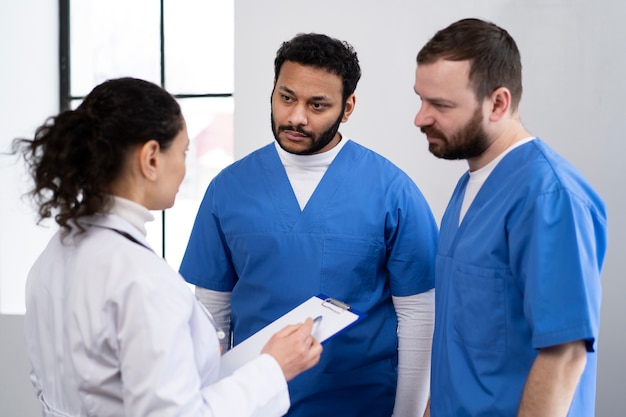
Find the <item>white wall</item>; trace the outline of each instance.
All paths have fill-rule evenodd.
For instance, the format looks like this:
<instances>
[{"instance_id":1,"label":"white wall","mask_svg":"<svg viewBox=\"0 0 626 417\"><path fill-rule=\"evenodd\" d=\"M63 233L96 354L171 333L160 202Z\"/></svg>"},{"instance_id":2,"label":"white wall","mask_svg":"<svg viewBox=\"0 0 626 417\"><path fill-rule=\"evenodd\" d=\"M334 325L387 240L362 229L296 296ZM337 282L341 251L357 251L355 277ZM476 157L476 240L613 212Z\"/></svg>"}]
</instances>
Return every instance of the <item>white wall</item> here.
<instances>
[{"instance_id":1,"label":"white wall","mask_svg":"<svg viewBox=\"0 0 626 417\"><path fill-rule=\"evenodd\" d=\"M340 129L344 134L388 157L408 173L422 190L439 220L460 173L466 169L465 163L438 160L429 154L424 137L412 124L419 103L412 90L417 50L439 29L462 17L482 17L505 27L516 40L521 51L524 68L524 94L521 107L522 118L530 131L541 137L579 167L606 200L609 213L610 235L609 251L603 276L603 298L601 332L599 343L599 374L596 416L611 417L623 414L622 398L626 384L626 360L622 350L626 343L624 295L626 291L625 269L626 225L625 143L626 117L626 56L623 49L626 44L626 4L619 0L472 0L427 1L385 0L318 0L313 2L237 0L236 6L235 149L237 158L273 140L269 125L269 100L273 76L273 59L279 44L300 32L321 32L351 42L361 57L363 76L356 92L357 104L351 119Z\"/></svg>"},{"instance_id":2,"label":"white wall","mask_svg":"<svg viewBox=\"0 0 626 417\"><path fill-rule=\"evenodd\" d=\"M461 17L474 16L490 19L508 29L518 42L524 63L524 96L520 110L529 130L543 138L578 166L607 200L610 219L610 243L604 276L604 293L601 330L597 417L611 417L622 414L621 401L626 380L626 362L622 347L626 345L623 269L626 262L623 255L626 237L624 180L626 169L621 159L626 147L622 138L626 123L623 100L626 96L626 60L623 50L626 43L626 6L618 0L475 0L425 1L319 0L312 2L239 0L235 2L236 49L235 126L237 158L272 140L269 124L269 97L272 83L274 54L281 42L300 32L318 31L350 41L359 53L364 74L357 91L357 108L342 132L384 155L408 172L421 188L439 219L458 176L466 169L464 163L439 161L428 153L424 138L411 123L419 102L412 92L415 55L422 44L438 29ZM43 118L56 111L58 86L57 59L57 4L48 0L24 0L0 3L0 53L4 63L0 68L3 90L0 100L0 144L2 148L12 137L29 133ZM0 316L0 416L35 416L40 414L26 375L27 363L23 350L20 316ZM3 156L0 161L0 183L4 202L0 207L0 280L12 279L2 267L10 254L19 253L26 270L40 248L27 246L41 232L30 224L33 218L15 198L17 181L5 179L8 171Z\"/></svg>"},{"instance_id":3,"label":"white wall","mask_svg":"<svg viewBox=\"0 0 626 417\"><path fill-rule=\"evenodd\" d=\"M30 185L22 163L17 158L3 155L9 150L12 139L16 137L28 137L49 116L58 111L59 94L58 55L58 15L56 3L44 0L28 0L17 2L3 2L0 6L0 22L2 26L0 49L3 64L0 68L0 76L2 80L2 94L0 98L0 109L2 116L0 127L0 185L3 196L3 203L0 207L0 302L0 313L24 312L23 297L14 297L23 291L23 280L15 278L25 276L30 265L44 245L52 230L35 226L33 209L28 200L21 198Z\"/></svg>"},{"instance_id":4,"label":"white wall","mask_svg":"<svg viewBox=\"0 0 626 417\"><path fill-rule=\"evenodd\" d=\"M58 19L57 2L46 0L19 0L0 2L0 44L2 92L0 96L0 113L2 117L0 125L0 153L6 153L14 137L31 135L34 129L50 115L58 111ZM11 293L22 293L23 279L36 256L43 247L51 231L34 226L33 211L26 201L21 201L20 197L26 190L24 170L17 170L16 159L0 154L0 190L2 197L0 209L0 308L4 311L23 310L23 297L11 297ZM23 316L0 315L0 416L16 416L25 417L41 415L28 375L28 364L24 349L22 332ZM20 286L16 291L10 287Z\"/></svg>"}]
</instances>

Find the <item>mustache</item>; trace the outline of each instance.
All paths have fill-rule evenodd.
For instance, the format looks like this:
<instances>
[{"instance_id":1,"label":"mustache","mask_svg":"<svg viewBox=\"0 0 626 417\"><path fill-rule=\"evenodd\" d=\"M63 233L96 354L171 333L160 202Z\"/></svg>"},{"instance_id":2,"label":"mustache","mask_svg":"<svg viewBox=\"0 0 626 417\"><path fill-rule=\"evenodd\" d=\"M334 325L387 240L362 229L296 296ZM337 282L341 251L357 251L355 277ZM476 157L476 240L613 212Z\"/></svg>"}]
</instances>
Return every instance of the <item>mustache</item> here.
<instances>
[{"instance_id":1,"label":"mustache","mask_svg":"<svg viewBox=\"0 0 626 417\"><path fill-rule=\"evenodd\" d=\"M301 126L293 127L295 126L284 125L282 125L278 127L278 133L285 131L294 131L308 137L313 137L313 136L312 132L304 130Z\"/></svg>"},{"instance_id":2,"label":"mustache","mask_svg":"<svg viewBox=\"0 0 626 417\"><path fill-rule=\"evenodd\" d=\"M428 136L443 139L445 139L445 135L442 132L435 128L431 126L427 126L420 128L421 132Z\"/></svg>"}]
</instances>

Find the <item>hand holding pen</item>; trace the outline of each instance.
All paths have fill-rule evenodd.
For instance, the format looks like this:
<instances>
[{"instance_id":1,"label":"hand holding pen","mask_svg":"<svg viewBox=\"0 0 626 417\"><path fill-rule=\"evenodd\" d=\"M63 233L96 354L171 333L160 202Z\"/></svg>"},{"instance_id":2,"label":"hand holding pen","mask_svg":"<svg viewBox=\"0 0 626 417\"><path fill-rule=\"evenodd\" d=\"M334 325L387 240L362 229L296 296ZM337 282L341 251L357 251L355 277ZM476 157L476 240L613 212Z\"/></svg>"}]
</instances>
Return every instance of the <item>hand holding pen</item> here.
<instances>
[{"instance_id":1,"label":"hand holding pen","mask_svg":"<svg viewBox=\"0 0 626 417\"><path fill-rule=\"evenodd\" d=\"M286 381L290 380L302 372L312 367L318 363L322 352L322 345L313 337L314 325L314 320L310 318L306 318L305 323L287 326L272 336L261 352L266 353L274 357L283 371ZM316 317L318 325L321 320L321 316Z\"/></svg>"}]
</instances>

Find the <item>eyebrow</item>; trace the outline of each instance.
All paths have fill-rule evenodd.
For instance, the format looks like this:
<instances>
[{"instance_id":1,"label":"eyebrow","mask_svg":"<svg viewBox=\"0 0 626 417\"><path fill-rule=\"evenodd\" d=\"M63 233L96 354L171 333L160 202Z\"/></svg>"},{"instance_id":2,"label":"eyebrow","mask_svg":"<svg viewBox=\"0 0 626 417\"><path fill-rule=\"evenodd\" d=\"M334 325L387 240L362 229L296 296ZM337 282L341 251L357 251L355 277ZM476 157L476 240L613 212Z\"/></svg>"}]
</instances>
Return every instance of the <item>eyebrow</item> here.
<instances>
[{"instance_id":1,"label":"eyebrow","mask_svg":"<svg viewBox=\"0 0 626 417\"><path fill-rule=\"evenodd\" d=\"M449 106L456 107L457 103L451 100L447 99L434 97L435 98L430 98L425 100L429 102L429 103Z\"/></svg>"},{"instance_id":2,"label":"eyebrow","mask_svg":"<svg viewBox=\"0 0 626 417\"><path fill-rule=\"evenodd\" d=\"M289 94L294 95L295 95L295 92L289 88L285 86L279 86L278 89L283 91Z\"/></svg>"},{"instance_id":3,"label":"eyebrow","mask_svg":"<svg viewBox=\"0 0 626 417\"><path fill-rule=\"evenodd\" d=\"M414 89L415 92L421 100L433 104L431 103L445 104L443 105L455 106L456 104L454 101L440 97L424 97L421 95Z\"/></svg>"},{"instance_id":4,"label":"eyebrow","mask_svg":"<svg viewBox=\"0 0 626 417\"><path fill-rule=\"evenodd\" d=\"M308 99L308 100L313 101L333 101L327 96L323 95L319 95L317 96L313 96L309 98ZM287 93L291 95L297 96L298 95L294 91L289 88L285 86L279 86L278 89L283 92Z\"/></svg>"}]
</instances>

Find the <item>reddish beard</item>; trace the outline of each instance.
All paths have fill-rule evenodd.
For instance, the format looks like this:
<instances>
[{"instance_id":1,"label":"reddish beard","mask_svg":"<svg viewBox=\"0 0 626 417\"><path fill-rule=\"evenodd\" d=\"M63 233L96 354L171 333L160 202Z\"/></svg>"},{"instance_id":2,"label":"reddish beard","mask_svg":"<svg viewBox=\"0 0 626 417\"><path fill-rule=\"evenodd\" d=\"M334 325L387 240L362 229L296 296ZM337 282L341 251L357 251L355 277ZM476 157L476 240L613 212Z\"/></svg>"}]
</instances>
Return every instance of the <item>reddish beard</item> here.
<instances>
[{"instance_id":1,"label":"reddish beard","mask_svg":"<svg viewBox=\"0 0 626 417\"><path fill-rule=\"evenodd\" d=\"M421 131L429 137L439 139L439 141L429 143L429 151L436 157L450 160L469 159L477 157L486 151L490 144L489 138L482 127L482 109L478 107L469 121L454 134L447 136L438 129L432 126L421 127Z\"/></svg>"}]
</instances>

